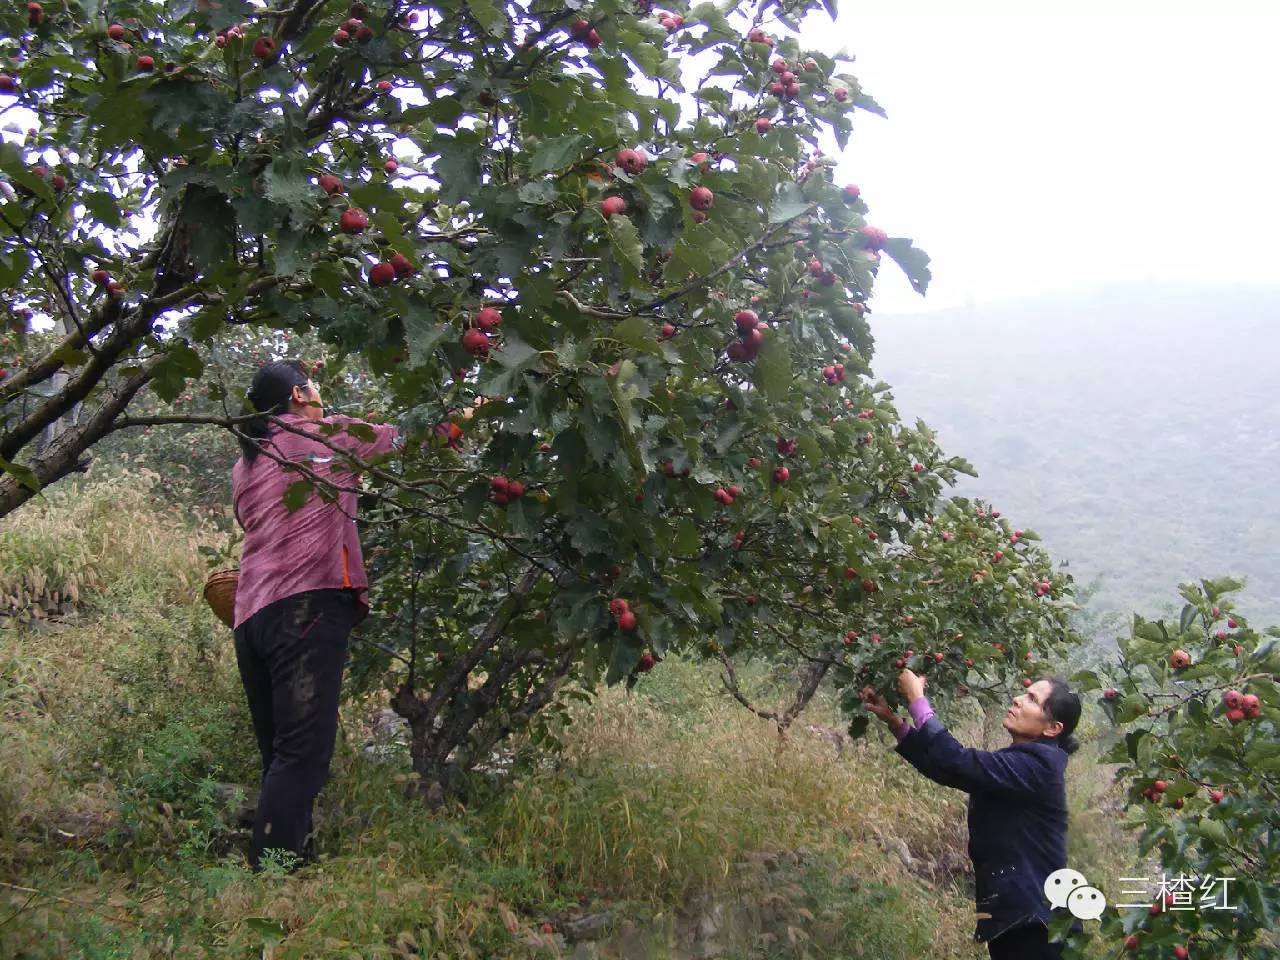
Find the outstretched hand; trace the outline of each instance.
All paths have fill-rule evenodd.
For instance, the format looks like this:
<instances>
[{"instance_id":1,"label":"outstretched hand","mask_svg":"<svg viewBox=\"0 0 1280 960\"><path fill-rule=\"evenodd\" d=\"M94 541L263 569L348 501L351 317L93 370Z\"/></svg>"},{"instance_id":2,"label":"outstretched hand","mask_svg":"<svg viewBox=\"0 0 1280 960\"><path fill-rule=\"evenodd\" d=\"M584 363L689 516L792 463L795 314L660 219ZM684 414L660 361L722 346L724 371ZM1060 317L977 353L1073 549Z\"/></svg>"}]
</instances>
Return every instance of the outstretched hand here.
<instances>
[{"instance_id":1,"label":"outstretched hand","mask_svg":"<svg viewBox=\"0 0 1280 960\"><path fill-rule=\"evenodd\" d=\"M884 722L889 723L893 722L897 716L883 695L880 695L868 684L861 691L863 704L866 709Z\"/></svg>"},{"instance_id":2,"label":"outstretched hand","mask_svg":"<svg viewBox=\"0 0 1280 960\"><path fill-rule=\"evenodd\" d=\"M924 686L927 678L919 676L909 669L903 669L898 678L898 687L903 697L908 704L914 700L924 695Z\"/></svg>"}]
</instances>

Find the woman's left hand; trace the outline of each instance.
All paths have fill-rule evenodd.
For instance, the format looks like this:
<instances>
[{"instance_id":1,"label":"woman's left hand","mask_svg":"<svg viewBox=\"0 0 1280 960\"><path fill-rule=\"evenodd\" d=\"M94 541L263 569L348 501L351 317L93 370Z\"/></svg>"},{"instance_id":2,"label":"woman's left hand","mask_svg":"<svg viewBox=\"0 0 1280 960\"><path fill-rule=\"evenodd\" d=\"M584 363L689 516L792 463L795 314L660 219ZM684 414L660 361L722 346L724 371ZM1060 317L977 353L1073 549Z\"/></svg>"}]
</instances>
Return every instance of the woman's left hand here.
<instances>
[{"instance_id":1,"label":"woman's left hand","mask_svg":"<svg viewBox=\"0 0 1280 960\"><path fill-rule=\"evenodd\" d=\"M927 679L917 675L909 669L904 669L900 674L898 680L898 687L907 704L924 695L924 686Z\"/></svg>"}]
</instances>

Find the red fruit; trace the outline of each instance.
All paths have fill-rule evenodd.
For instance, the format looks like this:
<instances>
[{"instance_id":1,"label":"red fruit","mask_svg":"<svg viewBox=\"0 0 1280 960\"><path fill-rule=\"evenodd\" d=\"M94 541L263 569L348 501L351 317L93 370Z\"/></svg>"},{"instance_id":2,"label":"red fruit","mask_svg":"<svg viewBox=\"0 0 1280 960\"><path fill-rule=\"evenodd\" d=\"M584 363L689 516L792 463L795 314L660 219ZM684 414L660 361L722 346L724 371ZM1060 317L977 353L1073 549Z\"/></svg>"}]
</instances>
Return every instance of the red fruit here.
<instances>
[{"instance_id":1,"label":"red fruit","mask_svg":"<svg viewBox=\"0 0 1280 960\"><path fill-rule=\"evenodd\" d=\"M1113 688L1106 688L1103 693L1104 699L1109 700L1115 700L1119 693Z\"/></svg>"},{"instance_id":2,"label":"red fruit","mask_svg":"<svg viewBox=\"0 0 1280 960\"><path fill-rule=\"evenodd\" d=\"M217 35L214 40L215 45L220 48L225 48L227 40L225 35ZM335 41L337 38L337 34L343 31L339 31L335 33Z\"/></svg>"},{"instance_id":3,"label":"red fruit","mask_svg":"<svg viewBox=\"0 0 1280 960\"><path fill-rule=\"evenodd\" d=\"M785 91L786 95L793 98L799 95L800 89L798 83L794 82L787 84Z\"/></svg>"},{"instance_id":4,"label":"red fruit","mask_svg":"<svg viewBox=\"0 0 1280 960\"><path fill-rule=\"evenodd\" d=\"M844 571L844 575L846 580L852 580L857 576L857 572L855 568L851 567L846 567Z\"/></svg>"},{"instance_id":5,"label":"red fruit","mask_svg":"<svg viewBox=\"0 0 1280 960\"><path fill-rule=\"evenodd\" d=\"M1226 631L1222 629L1218 629L1220 630L1215 631L1214 638L1219 641L1223 641L1227 639L1228 635Z\"/></svg>"},{"instance_id":6,"label":"red fruit","mask_svg":"<svg viewBox=\"0 0 1280 960\"><path fill-rule=\"evenodd\" d=\"M110 276L107 271L100 269L92 272L91 277L92 282L100 286L106 285L110 280Z\"/></svg>"},{"instance_id":7,"label":"red fruit","mask_svg":"<svg viewBox=\"0 0 1280 960\"><path fill-rule=\"evenodd\" d=\"M411 275L416 272L416 268L412 262L402 254L396 253L390 258L389 262L395 270L396 279L399 279Z\"/></svg>"},{"instance_id":8,"label":"red fruit","mask_svg":"<svg viewBox=\"0 0 1280 960\"><path fill-rule=\"evenodd\" d=\"M1244 711L1238 708L1234 708L1226 711L1226 718L1233 724L1237 724L1241 722L1245 719L1245 715Z\"/></svg>"},{"instance_id":9,"label":"red fruit","mask_svg":"<svg viewBox=\"0 0 1280 960\"><path fill-rule=\"evenodd\" d=\"M544 922L541 926L542 933L546 934L550 934L554 932L554 928L552 924L548 922Z\"/></svg>"},{"instance_id":10,"label":"red fruit","mask_svg":"<svg viewBox=\"0 0 1280 960\"><path fill-rule=\"evenodd\" d=\"M694 188L691 192L689 199L690 206L697 211L704 211L710 209L714 200L714 193L707 187L700 186Z\"/></svg>"},{"instance_id":11,"label":"red fruit","mask_svg":"<svg viewBox=\"0 0 1280 960\"><path fill-rule=\"evenodd\" d=\"M38 26L43 21L44 15L43 9L40 3L34 2L27 3L28 21L30 26Z\"/></svg>"},{"instance_id":12,"label":"red fruit","mask_svg":"<svg viewBox=\"0 0 1280 960\"><path fill-rule=\"evenodd\" d=\"M1174 802L1174 806L1176 809L1180 809L1184 807L1185 803L1185 799L1181 797L1177 797Z\"/></svg>"},{"instance_id":13,"label":"red fruit","mask_svg":"<svg viewBox=\"0 0 1280 960\"><path fill-rule=\"evenodd\" d=\"M787 62L780 58L773 60L770 68L776 73L781 74L786 72L788 68Z\"/></svg>"},{"instance_id":14,"label":"red fruit","mask_svg":"<svg viewBox=\"0 0 1280 960\"><path fill-rule=\"evenodd\" d=\"M336 29L332 37L333 41L337 44L344 45L350 40L350 33L341 27ZM220 45L226 44L222 37L217 39L224 41Z\"/></svg>"},{"instance_id":15,"label":"red fruit","mask_svg":"<svg viewBox=\"0 0 1280 960\"><path fill-rule=\"evenodd\" d=\"M771 121L766 117L758 117L755 122L755 126L756 132L760 135L767 133L771 126Z\"/></svg>"},{"instance_id":16,"label":"red fruit","mask_svg":"<svg viewBox=\"0 0 1280 960\"><path fill-rule=\"evenodd\" d=\"M858 186L850 184L843 187L843 197L846 202L852 202L856 200L860 197L860 190Z\"/></svg>"},{"instance_id":17,"label":"red fruit","mask_svg":"<svg viewBox=\"0 0 1280 960\"><path fill-rule=\"evenodd\" d=\"M1163 780L1156 780L1152 786L1155 791L1162 792L1167 789L1167 783Z\"/></svg>"},{"instance_id":18,"label":"red fruit","mask_svg":"<svg viewBox=\"0 0 1280 960\"><path fill-rule=\"evenodd\" d=\"M338 176L331 174L323 174L318 181L319 185L328 195L332 195L343 192L343 185L341 180Z\"/></svg>"},{"instance_id":19,"label":"red fruit","mask_svg":"<svg viewBox=\"0 0 1280 960\"><path fill-rule=\"evenodd\" d=\"M110 39L117 41L123 40L127 34L126 28L122 25L117 23L113 23L108 27L107 32Z\"/></svg>"},{"instance_id":20,"label":"red fruit","mask_svg":"<svg viewBox=\"0 0 1280 960\"><path fill-rule=\"evenodd\" d=\"M11 94L16 92L17 86L16 80L10 75L6 73L0 73L0 92Z\"/></svg>"},{"instance_id":21,"label":"red fruit","mask_svg":"<svg viewBox=\"0 0 1280 960\"><path fill-rule=\"evenodd\" d=\"M1169 660L1170 665L1175 669L1182 669L1188 666L1191 662L1190 656L1185 650L1178 649L1171 654Z\"/></svg>"},{"instance_id":22,"label":"red fruit","mask_svg":"<svg viewBox=\"0 0 1280 960\"><path fill-rule=\"evenodd\" d=\"M485 307L477 312L473 320L473 326L479 329L487 332L500 325L502 321L502 315L497 309L490 307Z\"/></svg>"},{"instance_id":23,"label":"red fruit","mask_svg":"<svg viewBox=\"0 0 1280 960\"><path fill-rule=\"evenodd\" d=\"M807 262L807 269L811 276L816 277L822 276L825 270L820 260L813 258Z\"/></svg>"},{"instance_id":24,"label":"red fruit","mask_svg":"<svg viewBox=\"0 0 1280 960\"><path fill-rule=\"evenodd\" d=\"M60 191L65 188L67 182L65 177L60 174L54 174L51 179L51 184L56 191Z\"/></svg>"},{"instance_id":25,"label":"red fruit","mask_svg":"<svg viewBox=\"0 0 1280 960\"><path fill-rule=\"evenodd\" d=\"M705 152L697 152L690 157L690 161L700 167L703 172L709 169L711 157Z\"/></svg>"},{"instance_id":26,"label":"red fruit","mask_svg":"<svg viewBox=\"0 0 1280 960\"><path fill-rule=\"evenodd\" d=\"M154 69L155 63L154 58L148 55L143 55L138 57L136 63L137 69L141 72L150 72Z\"/></svg>"},{"instance_id":27,"label":"red fruit","mask_svg":"<svg viewBox=\"0 0 1280 960\"><path fill-rule=\"evenodd\" d=\"M912 471L916 473L924 472L925 468L924 465L920 463L915 463L912 467Z\"/></svg>"},{"instance_id":28,"label":"red fruit","mask_svg":"<svg viewBox=\"0 0 1280 960\"><path fill-rule=\"evenodd\" d=\"M614 214L622 214L626 212L627 208L627 204L625 198L618 196L611 196L604 199L601 203L600 207L602 215L607 219L611 218Z\"/></svg>"},{"instance_id":29,"label":"red fruit","mask_svg":"<svg viewBox=\"0 0 1280 960\"><path fill-rule=\"evenodd\" d=\"M677 331L675 326L668 322L663 324L661 328L661 336L665 339L669 339L675 335Z\"/></svg>"},{"instance_id":30,"label":"red fruit","mask_svg":"<svg viewBox=\"0 0 1280 960\"><path fill-rule=\"evenodd\" d=\"M736 326L740 333L748 333L754 330L759 322L759 317L754 311L748 310L740 310L735 315L734 321Z\"/></svg>"},{"instance_id":31,"label":"red fruit","mask_svg":"<svg viewBox=\"0 0 1280 960\"><path fill-rule=\"evenodd\" d=\"M635 630L637 626L637 619L635 614L631 611L627 610L617 617L618 628L625 632L630 632Z\"/></svg>"},{"instance_id":32,"label":"red fruit","mask_svg":"<svg viewBox=\"0 0 1280 960\"><path fill-rule=\"evenodd\" d=\"M905 668L906 664L906 660L902 658L895 659L895 667L899 669Z\"/></svg>"},{"instance_id":33,"label":"red fruit","mask_svg":"<svg viewBox=\"0 0 1280 960\"><path fill-rule=\"evenodd\" d=\"M878 588L874 580L868 579L864 579L861 584L863 590L870 593L877 592Z\"/></svg>"},{"instance_id":34,"label":"red fruit","mask_svg":"<svg viewBox=\"0 0 1280 960\"><path fill-rule=\"evenodd\" d=\"M626 148L618 152L616 159L617 166L621 167L628 175L636 176L643 172L647 165L647 158L641 153L634 149Z\"/></svg>"},{"instance_id":35,"label":"red fruit","mask_svg":"<svg viewBox=\"0 0 1280 960\"><path fill-rule=\"evenodd\" d=\"M760 466L761 462L760 458L754 456L748 459L748 465L753 468L756 468Z\"/></svg>"},{"instance_id":36,"label":"red fruit","mask_svg":"<svg viewBox=\"0 0 1280 960\"><path fill-rule=\"evenodd\" d=\"M1227 622L1227 626L1232 629L1237 628L1238 624L1234 618L1228 618Z\"/></svg>"},{"instance_id":37,"label":"red fruit","mask_svg":"<svg viewBox=\"0 0 1280 960\"><path fill-rule=\"evenodd\" d=\"M1184 946L1178 945L1174 947L1173 954L1176 960L1186 960L1189 956L1188 950Z\"/></svg>"},{"instance_id":38,"label":"red fruit","mask_svg":"<svg viewBox=\"0 0 1280 960\"><path fill-rule=\"evenodd\" d=\"M261 37L254 43L253 50L253 55L260 60L265 60L270 58L275 52L275 41L269 37Z\"/></svg>"},{"instance_id":39,"label":"red fruit","mask_svg":"<svg viewBox=\"0 0 1280 960\"><path fill-rule=\"evenodd\" d=\"M1022 684L1025 688L1029 688L1032 684L1031 678L1023 678Z\"/></svg>"},{"instance_id":40,"label":"red fruit","mask_svg":"<svg viewBox=\"0 0 1280 960\"><path fill-rule=\"evenodd\" d=\"M833 95L836 101L842 103L846 101L848 97L848 91L844 88L837 88L833 91Z\"/></svg>"},{"instance_id":41,"label":"red fruit","mask_svg":"<svg viewBox=\"0 0 1280 960\"><path fill-rule=\"evenodd\" d=\"M887 240L887 236L885 232L878 228L870 226L864 226L859 231L863 238L864 246L868 249L875 251L881 250Z\"/></svg>"},{"instance_id":42,"label":"red fruit","mask_svg":"<svg viewBox=\"0 0 1280 960\"><path fill-rule=\"evenodd\" d=\"M483 331L475 329L469 329L463 334L462 343L465 349L474 356L481 356L487 354L488 350L488 337Z\"/></svg>"},{"instance_id":43,"label":"red fruit","mask_svg":"<svg viewBox=\"0 0 1280 960\"><path fill-rule=\"evenodd\" d=\"M369 221L367 214L360 208L352 207L343 211L340 217L340 229L344 232L350 234L361 234L368 226Z\"/></svg>"},{"instance_id":44,"label":"red fruit","mask_svg":"<svg viewBox=\"0 0 1280 960\"><path fill-rule=\"evenodd\" d=\"M1240 708L1244 699L1242 695L1238 690L1232 689L1225 692L1222 699L1228 708Z\"/></svg>"},{"instance_id":45,"label":"red fruit","mask_svg":"<svg viewBox=\"0 0 1280 960\"><path fill-rule=\"evenodd\" d=\"M398 161L393 158L388 158L384 163L384 171L388 174L394 174L398 168Z\"/></svg>"},{"instance_id":46,"label":"red fruit","mask_svg":"<svg viewBox=\"0 0 1280 960\"><path fill-rule=\"evenodd\" d=\"M656 662L655 658L651 653L645 652L640 658L636 668L637 672L645 673L652 669Z\"/></svg>"},{"instance_id":47,"label":"red fruit","mask_svg":"<svg viewBox=\"0 0 1280 960\"><path fill-rule=\"evenodd\" d=\"M626 599L620 598L614 598L609 603L609 608L610 614L616 618L629 610L629 603Z\"/></svg>"},{"instance_id":48,"label":"red fruit","mask_svg":"<svg viewBox=\"0 0 1280 960\"><path fill-rule=\"evenodd\" d=\"M381 262L374 265L369 272L369 281L372 286L377 287L385 286L393 282L396 277L396 272L394 266L388 262Z\"/></svg>"},{"instance_id":49,"label":"red fruit","mask_svg":"<svg viewBox=\"0 0 1280 960\"><path fill-rule=\"evenodd\" d=\"M574 39L581 40L585 40L588 34L592 29L590 23L584 19L579 19L571 26L570 31Z\"/></svg>"},{"instance_id":50,"label":"red fruit","mask_svg":"<svg viewBox=\"0 0 1280 960\"><path fill-rule=\"evenodd\" d=\"M508 482L507 491L509 498L516 499L523 497L525 490L524 486L522 482L513 480Z\"/></svg>"},{"instance_id":51,"label":"red fruit","mask_svg":"<svg viewBox=\"0 0 1280 960\"><path fill-rule=\"evenodd\" d=\"M1223 792L1215 789L1210 791L1210 796L1211 802L1217 804L1221 802L1224 796Z\"/></svg>"},{"instance_id":52,"label":"red fruit","mask_svg":"<svg viewBox=\"0 0 1280 960\"><path fill-rule=\"evenodd\" d=\"M1242 697L1241 708L1248 714L1257 713L1260 709L1260 701L1257 695L1253 694L1247 694Z\"/></svg>"},{"instance_id":53,"label":"red fruit","mask_svg":"<svg viewBox=\"0 0 1280 960\"><path fill-rule=\"evenodd\" d=\"M1138 937L1134 934L1129 934L1124 941L1124 949L1131 951L1136 951L1139 946L1139 942Z\"/></svg>"},{"instance_id":54,"label":"red fruit","mask_svg":"<svg viewBox=\"0 0 1280 960\"><path fill-rule=\"evenodd\" d=\"M361 19L352 17L344 22L343 27L349 34L356 34L363 25Z\"/></svg>"},{"instance_id":55,"label":"red fruit","mask_svg":"<svg viewBox=\"0 0 1280 960\"><path fill-rule=\"evenodd\" d=\"M974 661L970 658L966 658L964 662L965 662L966 667L973 667Z\"/></svg>"},{"instance_id":56,"label":"red fruit","mask_svg":"<svg viewBox=\"0 0 1280 960\"><path fill-rule=\"evenodd\" d=\"M585 38L585 43L589 48L594 49L600 45L602 41L598 33L595 29L591 29L587 34Z\"/></svg>"},{"instance_id":57,"label":"red fruit","mask_svg":"<svg viewBox=\"0 0 1280 960\"><path fill-rule=\"evenodd\" d=\"M691 218L695 224L700 224L704 222L708 219L708 215L701 211L692 211Z\"/></svg>"},{"instance_id":58,"label":"red fruit","mask_svg":"<svg viewBox=\"0 0 1280 960\"><path fill-rule=\"evenodd\" d=\"M788 482L790 474L788 467L782 466L775 469L773 476L775 482L781 484Z\"/></svg>"},{"instance_id":59,"label":"red fruit","mask_svg":"<svg viewBox=\"0 0 1280 960\"><path fill-rule=\"evenodd\" d=\"M769 83L769 92L775 96L780 97L785 93L785 85L779 81Z\"/></svg>"},{"instance_id":60,"label":"red fruit","mask_svg":"<svg viewBox=\"0 0 1280 960\"><path fill-rule=\"evenodd\" d=\"M936 663L941 663L944 659L944 655L940 652L935 653L933 658Z\"/></svg>"}]
</instances>

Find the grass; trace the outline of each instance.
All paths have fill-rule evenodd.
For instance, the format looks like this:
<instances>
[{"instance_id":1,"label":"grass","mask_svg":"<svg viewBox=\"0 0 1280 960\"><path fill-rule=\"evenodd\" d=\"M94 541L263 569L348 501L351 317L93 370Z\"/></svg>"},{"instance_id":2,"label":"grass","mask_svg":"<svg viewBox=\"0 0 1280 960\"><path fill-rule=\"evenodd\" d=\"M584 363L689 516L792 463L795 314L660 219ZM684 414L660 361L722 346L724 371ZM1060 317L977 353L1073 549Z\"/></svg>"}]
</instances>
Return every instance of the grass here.
<instances>
[{"instance_id":1,"label":"grass","mask_svg":"<svg viewBox=\"0 0 1280 960\"><path fill-rule=\"evenodd\" d=\"M614 688L573 707L555 756L522 750L511 783L479 793L469 806L432 813L404 795L406 764L368 759L362 749L381 695L344 704L333 775L317 806L319 862L294 874L245 870L245 835L213 788L216 782L254 783L258 761L228 634L198 598L206 569L195 548L221 539L214 531L152 508L144 484L90 486L49 514L26 508L7 520L0 546L0 569L10 569L9 545L20 543L24 562L62 563L72 572L107 554L127 562L85 593L92 615L66 631L0 629L0 878L0 956L25 958L303 957L551 957L572 955L573 947L539 931L546 921L558 932L583 911L609 911L619 927L601 957L652 940L643 956L661 957L674 934L691 943L700 906L720 901L731 919L719 934L742 957L981 958L987 954L971 942L973 905L965 881L965 796L927 782L895 755L883 730L844 750L800 728L783 744L772 729L720 694L713 670L669 659L630 692ZM1091 876L1121 875L1110 859L1133 846L1112 817L1088 822L1114 798L1086 726L1086 746L1070 763L1071 865ZM1000 746L1000 736L975 713L946 719L965 742ZM831 702L820 697L798 725L841 727ZM756 695L767 697L779 678L759 669L746 675Z\"/></svg>"}]
</instances>

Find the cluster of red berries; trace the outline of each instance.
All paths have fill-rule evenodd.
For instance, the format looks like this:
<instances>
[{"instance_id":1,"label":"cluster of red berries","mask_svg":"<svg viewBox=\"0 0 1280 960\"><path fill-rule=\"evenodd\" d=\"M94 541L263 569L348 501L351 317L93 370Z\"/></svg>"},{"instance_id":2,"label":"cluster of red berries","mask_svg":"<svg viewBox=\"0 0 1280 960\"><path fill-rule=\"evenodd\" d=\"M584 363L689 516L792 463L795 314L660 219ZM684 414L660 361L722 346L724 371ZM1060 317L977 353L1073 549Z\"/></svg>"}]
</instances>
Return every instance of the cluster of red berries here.
<instances>
[{"instance_id":1,"label":"cluster of red berries","mask_svg":"<svg viewBox=\"0 0 1280 960\"><path fill-rule=\"evenodd\" d=\"M1041 580L1036 583L1035 590L1035 595L1038 597L1042 597L1047 595L1051 592L1052 586L1051 582L1047 580Z\"/></svg>"},{"instance_id":2,"label":"cluster of red berries","mask_svg":"<svg viewBox=\"0 0 1280 960\"><path fill-rule=\"evenodd\" d=\"M845 366L841 363L837 363L823 368L822 375L828 385L835 385L836 383L843 382L845 378Z\"/></svg>"},{"instance_id":3,"label":"cluster of red berries","mask_svg":"<svg viewBox=\"0 0 1280 960\"><path fill-rule=\"evenodd\" d=\"M396 253L388 261L376 263L369 271L369 281L372 287L380 287L405 278L416 272L416 266L402 254Z\"/></svg>"},{"instance_id":4,"label":"cluster of red berries","mask_svg":"<svg viewBox=\"0 0 1280 960\"><path fill-rule=\"evenodd\" d=\"M739 339L730 343L727 349L728 358L736 362L747 362L756 359L760 347L763 342L765 332L768 328L767 324L761 320L755 311L744 309L737 312L734 319L735 326Z\"/></svg>"},{"instance_id":5,"label":"cluster of red berries","mask_svg":"<svg viewBox=\"0 0 1280 960\"><path fill-rule=\"evenodd\" d=\"M479 357L488 356L490 335L502 323L502 315L496 308L486 307L478 311L471 321L470 329L466 330L462 339L462 343L465 349L474 356Z\"/></svg>"},{"instance_id":6,"label":"cluster of red berries","mask_svg":"<svg viewBox=\"0 0 1280 960\"><path fill-rule=\"evenodd\" d=\"M434 434L444 440L447 447L456 450L460 449L463 431L459 425L453 422L445 421L436 424L433 429Z\"/></svg>"},{"instance_id":7,"label":"cluster of red berries","mask_svg":"<svg viewBox=\"0 0 1280 960\"><path fill-rule=\"evenodd\" d=\"M684 23L684 18L677 14L663 13L659 18L659 24L665 28L668 33L672 33L679 29Z\"/></svg>"},{"instance_id":8,"label":"cluster of red berries","mask_svg":"<svg viewBox=\"0 0 1280 960\"><path fill-rule=\"evenodd\" d=\"M1260 700L1256 694L1242 694L1237 690L1232 689L1225 692L1223 696L1223 701L1227 709L1226 716L1233 723L1239 723L1247 719L1251 720L1259 718L1260 712Z\"/></svg>"},{"instance_id":9,"label":"cluster of red berries","mask_svg":"<svg viewBox=\"0 0 1280 960\"><path fill-rule=\"evenodd\" d=\"M715 499L723 505L727 506L732 504L741 491L737 485L731 485L727 488L716 488L714 495Z\"/></svg>"},{"instance_id":10,"label":"cluster of red berries","mask_svg":"<svg viewBox=\"0 0 1280 960\"><path fill-rule=\"evenodd\" d=\"M356 2L349 8L347 20L335 30L332 39L337 45L344 45L353 37L360 43L367 43L373 39L375 31L363 22L368 15L368 10L364 3Z\"/></svg>"},{"instance_id":11,"label":"cluster of red berries","mask_svg":"<svg viewBox=\"0 0 1280 960\"><path fill-rule=\"evenodd\" d=\"M504 507L511 501L523 497L525 493L524 485L520 481L508 479L500 474L491 478L490 483L490 494L492 502Z\"/></svg>"},{"instance_id":12,"label":"cluster of red berries","mask_svg":"<svg viewBox=\"0 0 1280 960\"><path fill-rule=\"evenodd\" d=\"M586 19L578 19L572 26L570 31L573 38L593 49L597 48L601 44L601 39L598 33Z\"/></svg>"},{"instance_id":13,"label":"cluster of red berries","mask_svg":"<svg viewBox=\"0 0 1280 960\"><path fill-rule=\"evenodd\" d=\"M609 603L609 610L621 631L628 632L634 631L637 626L637 619L635 613L630 610L628 601L622 598L614 598Z\"/></svg>"}]
</instances>

